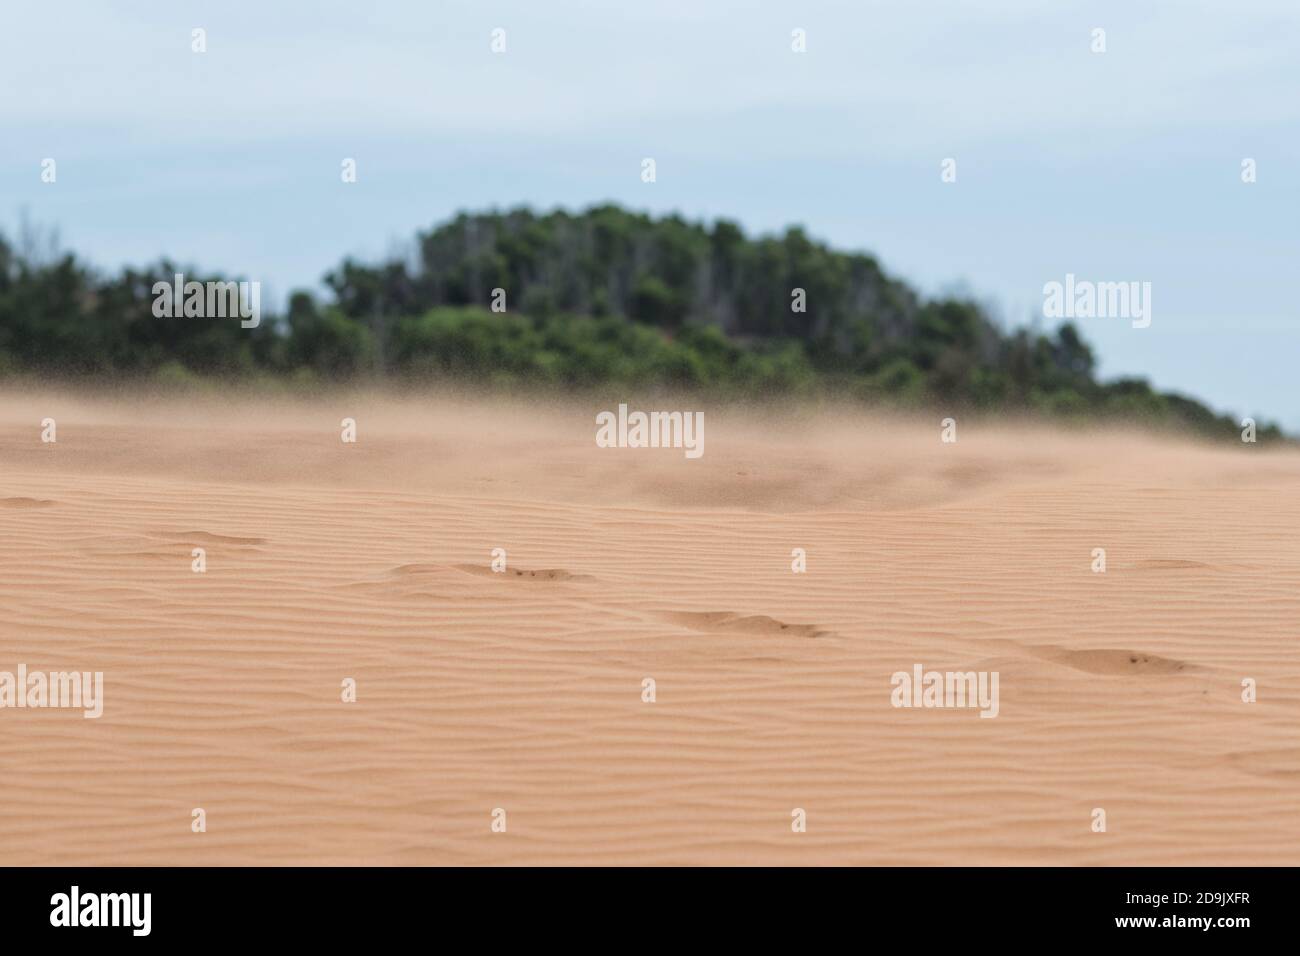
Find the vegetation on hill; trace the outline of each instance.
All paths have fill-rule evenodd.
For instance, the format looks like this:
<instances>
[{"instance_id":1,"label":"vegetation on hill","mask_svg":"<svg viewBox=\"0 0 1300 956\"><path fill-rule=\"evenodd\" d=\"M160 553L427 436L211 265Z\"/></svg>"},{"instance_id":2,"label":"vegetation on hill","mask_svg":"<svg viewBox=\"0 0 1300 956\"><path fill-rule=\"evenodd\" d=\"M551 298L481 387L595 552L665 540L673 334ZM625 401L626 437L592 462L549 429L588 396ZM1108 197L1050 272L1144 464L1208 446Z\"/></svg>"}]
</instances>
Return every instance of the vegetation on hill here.
<instances>
[{"instance_id":1,"label":"vegetation on hill","mask_svg":"<svg viewBox=\"0 0 1300 956\"><path fill-rule=\"evenodd\" d=\"M780 236L748 238L734 222L693 223L675 216L657 218L603 205L579 213L514 211L464 215L417 236L412 256L374 264L346 260L326 276L327 300L297 291L283 315L265 315L257 328L243 328L236 319L156 318L153 285L183 271L187 280L222 280L166 261L105 277L65 252L36 254L0 238L0 372L183 380L192 375L271 375L308 383L380 378L412 382L463 378L494 385L686 387L739 396L828 394L897 405L1027 411L1084 419L1112 418L1191 428L1208 435L1236 435L1240 425L1185 396L1157 392L1143 379L1098 382L1092 352L1071 323L1047 333L1001 329L978 303L959 297L927 299L883 271L869 254L836 252L793 227ZM1279 436L1276 426L1260 424L1259 437Z\"/></svg>"}]
</instances>

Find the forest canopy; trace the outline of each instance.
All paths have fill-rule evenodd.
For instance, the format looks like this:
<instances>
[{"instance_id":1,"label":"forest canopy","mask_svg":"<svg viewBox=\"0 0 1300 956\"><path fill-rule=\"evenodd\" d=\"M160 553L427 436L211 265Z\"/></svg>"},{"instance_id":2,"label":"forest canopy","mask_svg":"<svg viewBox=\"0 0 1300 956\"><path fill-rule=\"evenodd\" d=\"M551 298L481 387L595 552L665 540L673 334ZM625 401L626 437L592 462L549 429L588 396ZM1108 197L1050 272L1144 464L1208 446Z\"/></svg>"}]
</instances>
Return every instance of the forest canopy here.
<instances>
[{"instance_id":1,"label":"forest canopy","mask_svg":"<svg viewBox=\"0 0 1300 956\"><path fill-rule=\"evenodd\" d=\"M0 238L0 374L185 381L212 376L272 377L309 385L381 379L413 384L463 380L501 386L577 388L611 385L700 389L736 397L830 395L876 404L1025 411L1088 420L1110 418L1186 428L1223 437L1237 434L1239 423L1183 395L1157 392L1144 379L1097 380L1093 353L1073 323L1052 330L1004 329L977 302L961 297L927 298L885 272L868 253L835 251L793 226L780 235L749 238L734 222L695 223L673 215L658 218L603 204L578 213L518 210L465 213L416 237L410 255L373 264L346 259L324 277L325 295L294 291L283 311L248 329L233 319L156 317L154 285L182 272L199 283L226 280L166 261L105 276L67 252L34 251L34 243ZM1275 426L1260 424L1260 437L1280 435Z\"/></svg>"}]
</instances>

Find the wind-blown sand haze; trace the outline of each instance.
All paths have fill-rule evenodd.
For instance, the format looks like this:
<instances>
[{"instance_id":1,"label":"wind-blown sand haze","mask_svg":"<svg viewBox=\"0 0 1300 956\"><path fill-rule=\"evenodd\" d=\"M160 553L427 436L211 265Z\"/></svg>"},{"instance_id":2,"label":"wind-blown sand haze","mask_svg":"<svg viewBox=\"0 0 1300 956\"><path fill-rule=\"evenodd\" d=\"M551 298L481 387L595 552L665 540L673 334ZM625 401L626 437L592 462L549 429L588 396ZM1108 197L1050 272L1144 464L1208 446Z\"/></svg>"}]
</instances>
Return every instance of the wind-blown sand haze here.
<instances>
[{"instance_id":1,"label":"wind-blown sand haze","mask_svg":"<svg viewBox=\"0 0 1300 956\"><path fill-rule=\"evenodd\" d=\"M1300 453L1249 445L1207 446L1161 437L960 421L956 444L941 444L938 419L890 419L849 412L762 417L736 408L667 403L705 410L705 451L596 448L595 413L615 403L523 404L483 399L133 400L26 391L0 405L0 669L103 671L104 716L54 709L0 709L0 852L10 864L1300 864ZM891 707L891 673L927 669L1000 672L1000 713ZM342 418L357 419L358 443L340 442ZM793 548L807 549L807 573L791 573ZM1092 573L1092 549L1106 548L1107 573ZM40 442L45 417L57 420L57 443ZM1257 681L1259 702L1242 702L1242 679ZM791 832L792 809L807 811L807 833ZM206 810L207 832L190 832L193 808ZM191 571L192 548L206 549L207 572ZM492 549L506 549L507 572L490 570ZM1093 808L1106 809L1107 832L1091 832ZM344 678L357 680L357 702L339 699ZM507 832L490 830L496 807L507 811ZM656 701L642 703L642 679L656 681Z\"/></svg>"}]
</instances>

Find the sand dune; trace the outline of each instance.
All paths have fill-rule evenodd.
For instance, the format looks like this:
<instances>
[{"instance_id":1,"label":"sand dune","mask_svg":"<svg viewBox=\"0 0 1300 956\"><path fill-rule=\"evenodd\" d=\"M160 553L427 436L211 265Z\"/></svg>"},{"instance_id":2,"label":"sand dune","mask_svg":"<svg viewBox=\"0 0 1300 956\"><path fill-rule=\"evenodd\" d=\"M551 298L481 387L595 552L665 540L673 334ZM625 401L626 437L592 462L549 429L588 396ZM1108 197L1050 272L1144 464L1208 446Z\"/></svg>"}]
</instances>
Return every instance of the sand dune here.
<instances>
[{"instance_id":1,"label":"sand dune","mask_svg":"<svg viewBox=\"0 0 1300 956\"><path fill-rule=\"evenodd\" d=\"M940 444L938 422L812 412L775 418L706 406L708 448L698 461L671 449L597 449L595 407L341 397L305 402L100 399L28 392L0 402L0 669L103 671L104 715L94 721L73 710L0 709L0 854L11 864L586 864L1300 864L1300 454L1244 445L1211 448L1133 434L1101 434L962 422L957 444ZM914 667L1000 673L1000 712L892 707L890 676ZM341 418L357 419L358 443L340 442ZM791 549L806 548L808 573L791 573ZM1242 678L1258 682L1258 703L1242 703ZM57 420L57 443L39 441L45 417ZM339 699L343 678L357 680L357 703ZM1107 832L1091 832L1093 808L1106 809ZM490 570L493 548L506 549L507 572ZM192 809L206 810L207 832L191 832ZM792 809L806 810L807 832L791 832ZM207 572L192 572L193 548L206 549ZM1097 547L1107 549L1107 573L1090 570ZM507 810L507 832L491 832L496 807ZM642 702L642 679L655 679L656 702Z\"/></svg>"}]
</instances>

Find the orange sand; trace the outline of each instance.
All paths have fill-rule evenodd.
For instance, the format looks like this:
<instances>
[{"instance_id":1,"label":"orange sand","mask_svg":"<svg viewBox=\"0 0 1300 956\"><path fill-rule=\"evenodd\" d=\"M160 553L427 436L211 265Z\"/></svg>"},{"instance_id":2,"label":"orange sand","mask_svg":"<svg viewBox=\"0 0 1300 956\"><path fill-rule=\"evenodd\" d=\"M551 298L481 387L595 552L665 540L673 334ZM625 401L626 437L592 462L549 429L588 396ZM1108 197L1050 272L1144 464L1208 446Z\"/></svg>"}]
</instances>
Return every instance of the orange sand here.
<instances>
[{"instance_id":1,"label":"orange sand","mask_svg":"<svg viewBox=\"0 0 1300 956\"><path fill-rule=\"evenodd\" d=\"M0 400L0 669L103 670L104 717L63 710L0 709L0 856L6 864L822 864L1300 864L1300 454L1229 442L1214 448L1131 434L1094 434L961 422L956 445L940 444L938 420L884 420L838 412L772 420L706 404L705 453L596 448L594 414L616 403L555 406L341 397L314 402L99 401L30 391ZM1000 714L890 706L890 675L919 663L930 669L999 671ZM357 418L359 443L340 442L340 419ZM58 443L40 443L42 418L57 419ZM808 573L791 573L791 549L807 549ZM357 679L358 702L340 701L343 678ZM192 573L192 548L206 548L208 572ZM1244 677L1258 681L1258 703L1241 702ZM791 832L791 809L807 810L807 833ZM1107 549L1107 573L1090 571L1094 547ZM507 550L507 573L487 568L496 547ZM190 832L195 807L207 811L207 833ZM1095 807L1107 810L1107 833L1090 831ZM495 807L507 810L507 832L490 831ZM657 701L640 700L645 677L656 680Z\"/></svg>"}]
</instances>

